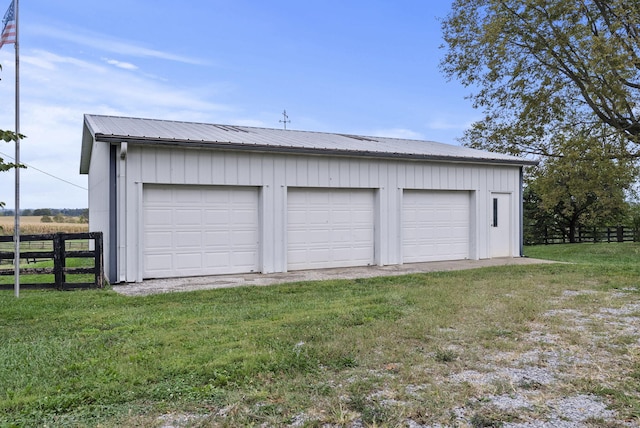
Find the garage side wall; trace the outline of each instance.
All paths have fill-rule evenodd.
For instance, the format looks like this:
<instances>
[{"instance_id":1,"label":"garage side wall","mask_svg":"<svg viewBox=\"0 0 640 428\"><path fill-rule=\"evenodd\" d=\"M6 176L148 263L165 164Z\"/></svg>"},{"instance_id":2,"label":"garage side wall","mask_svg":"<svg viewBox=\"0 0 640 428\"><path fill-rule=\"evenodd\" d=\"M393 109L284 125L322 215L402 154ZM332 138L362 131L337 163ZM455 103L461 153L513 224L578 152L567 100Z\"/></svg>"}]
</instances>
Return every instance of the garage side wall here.
<instances>
[{"instance_id":1,"label":"garage side wall","mask_svg":"<svg viewBox=\"0 0 640 428\"><path fill-rule=\"evenodd\" d=\"M110 235L110 219L109 215L110 209L110 144L100 143L94 141L93 145L91 161L89 168L88 183L88 200L90 216L89 219L89 230L93 232L99 231L103 232L104 254L104 264L107 277L110 282L118 281L115 272L110 272L109 268L112 264L109 248L111 248Z\"/></svg>"},{"instance_id":2,"label":"garage side wall","mask_svg":"<svg viewBox=\"0 0 640 428\"><path fill-rule=\"evenodd\" d=\"M239 152L225 152L217 150L129 146L126 160L119 166L127 173L118 175L126 195L119 195L127 203L119 207L119 218L126 218L125 243L119 243L124 252L118 266L119 275L129 282L140 281L142 277L141 210L144 184L168 184L232 186L254 186L259 188L261 270L265 273L287 271L287 188L333 188L374 189L376 197L376 246L375 263L379 265L402 264L402 197L404 189L457 190L468 192L470 200L470 259L490 258L489 237L491 191L512 194L511 207L513 246L513 256L519 256L520 216L519 184L519 166L501 166L419 161L394 160ZM102 171L89 182L100 191L105 191L104 175ZM92 221L105 225L101 214L95 215L92 209ZM98 212L108 217L108 210L95 202Z\"/></svg>"}]
</instances>

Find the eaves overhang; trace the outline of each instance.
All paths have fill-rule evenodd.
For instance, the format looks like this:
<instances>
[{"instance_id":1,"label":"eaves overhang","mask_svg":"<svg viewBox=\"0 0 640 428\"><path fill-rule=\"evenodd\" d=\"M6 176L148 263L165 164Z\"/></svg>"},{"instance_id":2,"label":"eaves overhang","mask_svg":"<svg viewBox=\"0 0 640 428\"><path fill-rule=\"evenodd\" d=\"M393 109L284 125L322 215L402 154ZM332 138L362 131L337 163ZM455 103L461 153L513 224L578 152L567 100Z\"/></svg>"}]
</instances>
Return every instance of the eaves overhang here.
<instances>
[{"instance_id":1,"label":"eaves overhang","mask_svg":"<svg viewBox=\"0 0 640 428\"><path fill-rule=\"evenodd\" d=\"M169 139L122 135L94 133L95 141L113 144L125 143L133 145L169 147L178 147L196 149L209 149L233 151L246 151L266 153L296 154L330 156L387 159L396 159L420 161L429 161L494 165L533 166L538 165L539 161L526 159L506 159L486 157L465 157L461 156L420 154L392 152L383 152L364 150L356 150L329 148L303 147L296 147L272 144L250 144L226 141L216 141L181 139Z\"/></svg>"}]
</instances>

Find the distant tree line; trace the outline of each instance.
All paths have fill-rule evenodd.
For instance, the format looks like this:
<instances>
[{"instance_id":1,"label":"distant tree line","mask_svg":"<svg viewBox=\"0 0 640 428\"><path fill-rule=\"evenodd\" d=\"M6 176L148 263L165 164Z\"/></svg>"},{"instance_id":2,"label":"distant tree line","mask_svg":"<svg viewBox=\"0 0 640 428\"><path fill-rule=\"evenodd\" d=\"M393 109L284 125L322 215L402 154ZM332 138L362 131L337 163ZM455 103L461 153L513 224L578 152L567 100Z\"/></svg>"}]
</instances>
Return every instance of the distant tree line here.
<instances>
[{"instance_id":1,"label":"distant tree line","mask_svg":"<svg viewBox=\"0 0 640 428\"><path fill-rule=\"evenodd\" d=\"M37 209L20 209L20 216L54 216L59 215L71 217L79 217L84 216L88 217L88 208L64 208L60 209L50 208L39 208ZM2 215L7 216L14 216L15 211L13 210L7 209L2 211Z\"/></svg>"}]
</instances>

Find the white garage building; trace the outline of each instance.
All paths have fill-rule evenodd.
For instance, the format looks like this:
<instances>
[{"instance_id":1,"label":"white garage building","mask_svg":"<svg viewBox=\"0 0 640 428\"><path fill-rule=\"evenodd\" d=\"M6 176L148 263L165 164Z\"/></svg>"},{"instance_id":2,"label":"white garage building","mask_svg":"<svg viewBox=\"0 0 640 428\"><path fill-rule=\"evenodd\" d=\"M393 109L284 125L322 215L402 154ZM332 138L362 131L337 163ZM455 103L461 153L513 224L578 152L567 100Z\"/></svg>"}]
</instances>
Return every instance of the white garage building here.
<instances>
[{"instance_id":1,"label":"white garage building","mask_svg":"<svg viewBox=\"0 0 640 428\"><path fill-rule=\"evenodd\" d=\"M92 115L85 115L80 172L89 175L90 230L104 232L105 263L109 282L138 282L144 279L254 272L268 273L320 268L396 264L432 261L521 256L522 241L522 168L535 162L510 156L432 142L389 138Z\"/></svg>"}]
</instances>

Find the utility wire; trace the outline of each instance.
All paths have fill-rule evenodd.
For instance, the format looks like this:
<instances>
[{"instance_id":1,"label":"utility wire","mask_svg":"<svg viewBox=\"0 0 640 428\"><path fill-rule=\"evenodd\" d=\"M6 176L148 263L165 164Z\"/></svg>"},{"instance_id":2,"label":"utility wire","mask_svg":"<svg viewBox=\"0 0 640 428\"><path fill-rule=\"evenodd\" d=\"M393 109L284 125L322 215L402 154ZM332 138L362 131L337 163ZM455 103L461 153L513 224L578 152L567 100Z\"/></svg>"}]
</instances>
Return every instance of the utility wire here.
<instances>
[{"instance_id":1,"label":"utility wire","mask_svg":"<svg viewBox=\"0 0 640 428\"><path fill-rule=\"evenodd\" d=\"M69 181L59 177L37 168L24 162L21 162L21 165L24 165L31 169L33 169L39 172L58 180L68 184L79 188L83 190L88 191L88 189ZM2 152L0 152L0 155L4 156L12 160L16 159L9 155Z\"/></svg>"}]
</instances>

